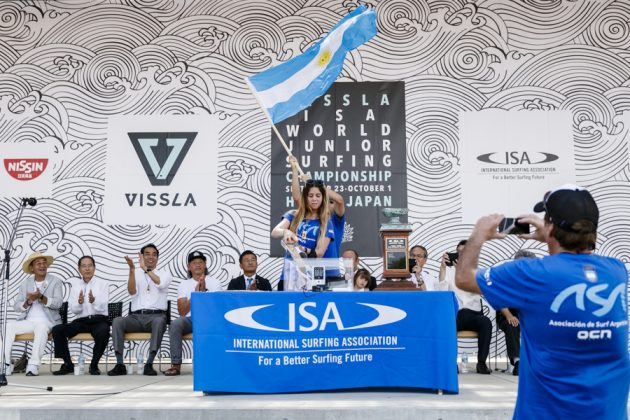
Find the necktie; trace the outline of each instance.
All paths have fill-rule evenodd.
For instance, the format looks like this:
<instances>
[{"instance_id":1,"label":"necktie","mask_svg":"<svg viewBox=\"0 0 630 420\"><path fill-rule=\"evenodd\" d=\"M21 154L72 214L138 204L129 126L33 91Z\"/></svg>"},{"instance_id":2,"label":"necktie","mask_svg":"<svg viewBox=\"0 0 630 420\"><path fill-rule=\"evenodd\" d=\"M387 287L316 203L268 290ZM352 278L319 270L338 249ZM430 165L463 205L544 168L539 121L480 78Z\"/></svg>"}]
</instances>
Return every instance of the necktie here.
<instances>
[{"instance_id":1,"label":"necktie","mask_svg":"<svg viewBox=\"0 0 630 420\"><path fill-rule=\"evenodd\" d=\"M251 278L246 277L246 287L248 290L251 285L253 280L252 278Z\"/></svg>"}]
</instances>

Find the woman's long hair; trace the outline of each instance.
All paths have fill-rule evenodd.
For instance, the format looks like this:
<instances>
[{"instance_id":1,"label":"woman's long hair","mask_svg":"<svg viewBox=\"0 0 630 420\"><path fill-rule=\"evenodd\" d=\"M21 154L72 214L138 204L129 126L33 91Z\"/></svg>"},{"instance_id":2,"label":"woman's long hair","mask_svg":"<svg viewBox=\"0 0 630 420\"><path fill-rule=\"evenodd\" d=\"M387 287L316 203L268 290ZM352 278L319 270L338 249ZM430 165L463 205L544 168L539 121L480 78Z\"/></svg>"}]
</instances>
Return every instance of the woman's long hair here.
<instances>
[{"instance_id":1,"label":"woman's long hair","mask_svg":"<svg viewBox=\"0 0 630 420\"><path fill-rule=\"evenodd\" d=\"M313 182L308 181L302 191L298 208L290 225L290 230L296 233L299 225L303 220L308 210L308 193L313 188L317 188L320 192L322 196L322 202L317 212L320 228L317 242L324 239L327 233L327 226L330 215L327 191L322 181L316 180Z\"/></svg>"},{"instance_id":2,"label":"woman's long hair","mask_svg":"<svg viewBox=\"0 0 630 420\"><path fill-rule=\"evenodd\" d=\"M353 281L353 286L357 288L357 280L360 278L364 278L367 280L365 288L369 288L371 273L366 269L361 268L363 269L358 269L354 276Z\"/></svg>"}]
</instances>

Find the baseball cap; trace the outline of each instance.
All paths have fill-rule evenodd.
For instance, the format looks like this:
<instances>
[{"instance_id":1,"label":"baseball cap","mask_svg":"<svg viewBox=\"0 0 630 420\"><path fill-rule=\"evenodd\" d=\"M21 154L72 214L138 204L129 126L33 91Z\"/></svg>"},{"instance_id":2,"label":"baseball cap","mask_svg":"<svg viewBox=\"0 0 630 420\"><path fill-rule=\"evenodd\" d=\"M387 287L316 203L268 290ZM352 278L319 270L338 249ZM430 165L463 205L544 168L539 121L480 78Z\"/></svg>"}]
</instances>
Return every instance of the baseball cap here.
<instances>
[{"instance_id":1,"label":"baseball cap","mask_svg":"<svg viewBox=\"0 0 630 420\"><path fill-rule=\"evenodd\" d=\"M591 195L585 188L570 184L565 184L547 192L544 196L543 201L537 203L534 207L534 212L546 212L553 224L563 229L571 231L574 223L580 220L586 220L591 221L597 228L599 216L599 211L596 203Z\"/></svg>"},{"instance_id":2,"label":"baseball cap","mask_svg":"<svg viewBox=\"0 0 630 420\"><path fill-rule=\"evenodd\" d=\"M206 258L202 252L198 251L194 251L190 253L189 253L187 261L189 263L195 259L197 259L198 258L204 260L202 261L206 261Z\"/></svg>"}]
</instances>

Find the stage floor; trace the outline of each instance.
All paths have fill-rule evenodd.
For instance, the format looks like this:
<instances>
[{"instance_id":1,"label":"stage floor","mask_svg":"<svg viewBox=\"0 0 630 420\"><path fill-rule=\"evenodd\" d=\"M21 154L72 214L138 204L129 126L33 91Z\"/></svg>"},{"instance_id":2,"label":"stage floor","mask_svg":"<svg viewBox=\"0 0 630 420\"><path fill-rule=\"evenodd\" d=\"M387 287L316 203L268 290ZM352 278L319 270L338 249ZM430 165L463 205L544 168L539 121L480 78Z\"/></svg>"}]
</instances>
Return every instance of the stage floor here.
<instances>
[{"instance_id":1,"label":"stage floor","mask_svg":"<svg viewBox=\"0 0 630 420\"><path fill-rule=\"evenodd\" d=\"M57 377L50 374L48 365L43 365L40 377L29 377L19 374L8 377L9 386L0 388L0 419L76 420L95 419L175 420L180 419L352 419L362 420L377 419L511 419L516 396L518 378L506 373L495 372L491 375L480 375L475 373L459 374L460 395L453 395L405 390L367 390L285 394L219 394L207 395L192 390L191 365L185 365L182 376L177 377L130 375L120 377L96 376L67 376ZM53 386L53 392L23 388L12 385L24 385L42 387Z\"/></svg>"}]
</instances>

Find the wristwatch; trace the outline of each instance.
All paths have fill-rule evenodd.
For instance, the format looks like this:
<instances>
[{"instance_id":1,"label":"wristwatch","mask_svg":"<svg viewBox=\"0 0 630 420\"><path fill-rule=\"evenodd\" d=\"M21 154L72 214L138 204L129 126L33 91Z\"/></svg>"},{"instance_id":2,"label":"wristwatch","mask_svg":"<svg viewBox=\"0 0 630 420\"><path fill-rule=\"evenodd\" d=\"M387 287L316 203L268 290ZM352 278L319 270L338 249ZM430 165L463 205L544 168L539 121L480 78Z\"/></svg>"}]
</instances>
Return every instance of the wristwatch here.
<instances>
[{"instance_id":1,"label":"wristwatch","mask_svg":"<svg viewBox=\"0 0 630 420\"><path fill-rule=\"evenodd\" d=\"M145 271L145 273L149 273L150 272L154 270L150 268L149 269L148 267Z\"/></svg>"}]
</instances>

